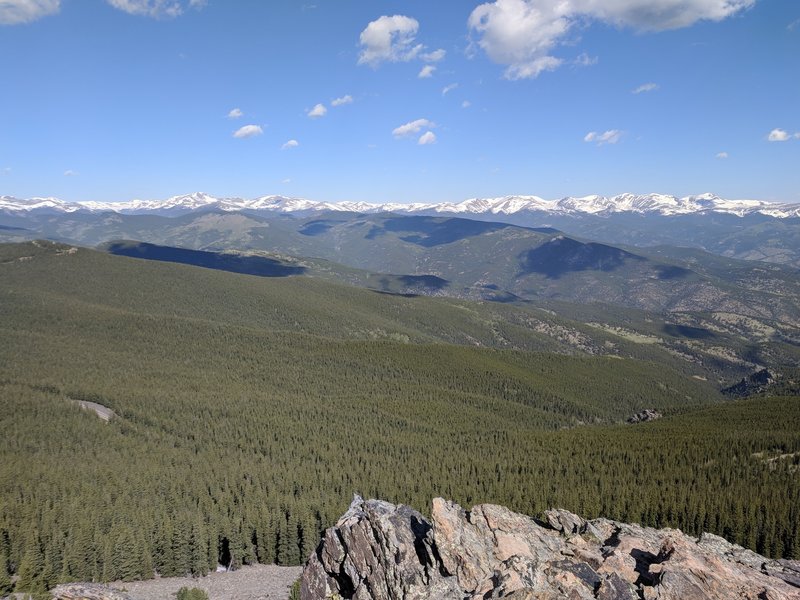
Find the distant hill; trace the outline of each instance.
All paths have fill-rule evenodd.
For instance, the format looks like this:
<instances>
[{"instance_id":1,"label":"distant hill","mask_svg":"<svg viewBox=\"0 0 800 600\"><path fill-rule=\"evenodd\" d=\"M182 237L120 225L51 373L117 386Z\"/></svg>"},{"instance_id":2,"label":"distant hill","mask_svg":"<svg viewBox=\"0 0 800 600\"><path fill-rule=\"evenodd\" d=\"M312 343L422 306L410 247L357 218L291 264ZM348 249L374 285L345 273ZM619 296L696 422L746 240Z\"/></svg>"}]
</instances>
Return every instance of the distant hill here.
<instances>
[{"instance_id":1,"label":"distant hill","mask_svg":"<svg viewBox=\"0 0 800 600\"><path fill-rule=\"evenodd\" d=\"M300 219L280 213L192 211L176 217L137 214L82 212L38 215L33 221L18 219L8 227L28 227L27 235L88 245L123 239L195 250L264 252L295 257L315 257L357 269L410 276L433 276L448 284L420 287L423 292L467 298L485 298L488 290L495 290L497 298L545 301L557 299L581 303L602 303L653 311L726 313L767 322L788 338L797 338L796 324L800 321L800 281L794 268L749 261L738 261L693 249L664 246L645 248L605 244L571 237L551 228L532 228L452 217L330 212ZM15 230L11 239L18 240L21 232Z\"/></svg>"},{"instance_id":2,"label":"distant hill","mask_svg":"<svg viewBox=\"0 0 800 600\"><path fill-rule=\"evenodd\" d=\"M41 226L46 220L83 220L82 214L107 214L176 216L216 211L231 214L248 214L271 218L288 215L305 218L326 213L372 214L391 213L406 215L444 216L509 223L530 227L555 227L571 235L615 245L649 246L658 245L689 246L732 258L763 261L800 267L800 205L749 200L727 200L710 193L681 197L662 194L622 194L611 197L595 195L547 200L534 196L509 196L497 198L476 198L457 203L411 204L328 203L282 196L265 196L253 199L219 198L200 192L160 200L111 203L96 202L70 203L54 198L19 199L7 196L0 197L0 220L8 225L18 225L40 231L39 237L50 237ZM114 235L115 238L146 239L140 235Z\"/></svg>"}]
</instances>

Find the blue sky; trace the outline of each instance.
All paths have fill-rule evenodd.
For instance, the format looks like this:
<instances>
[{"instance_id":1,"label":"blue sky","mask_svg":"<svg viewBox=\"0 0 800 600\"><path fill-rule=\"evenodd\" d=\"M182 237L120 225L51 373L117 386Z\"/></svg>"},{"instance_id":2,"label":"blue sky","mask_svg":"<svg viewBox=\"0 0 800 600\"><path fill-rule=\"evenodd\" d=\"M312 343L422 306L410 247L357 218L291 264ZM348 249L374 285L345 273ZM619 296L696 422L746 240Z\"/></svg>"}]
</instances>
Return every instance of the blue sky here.
<instances>
[{"instance_id":1,"label":"blue sky","mask_svg":"<svg viewBox=\"0 0 800 600\"><path fill-rule=\"evenodd\" d=\"M429 202L519 194L556 198L571 195L662 192L679 196L710 191L725 197L800 202L800 3L796 0L401 0L269 0L0 0L0 194L108 201L159 198L200 190L219 196L252 197L274 193L328 201Z\"/></svg>"}]
</instances>

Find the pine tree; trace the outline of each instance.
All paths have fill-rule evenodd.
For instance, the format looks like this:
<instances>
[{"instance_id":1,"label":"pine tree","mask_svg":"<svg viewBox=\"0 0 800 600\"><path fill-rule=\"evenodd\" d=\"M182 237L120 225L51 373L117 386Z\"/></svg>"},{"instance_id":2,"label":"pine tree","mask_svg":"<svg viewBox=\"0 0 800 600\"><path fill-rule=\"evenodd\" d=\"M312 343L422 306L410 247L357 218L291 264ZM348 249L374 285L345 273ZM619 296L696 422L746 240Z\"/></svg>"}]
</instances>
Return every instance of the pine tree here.
<instances>
[{"instance_id":1,"label":"pine tree","mask_svg":"<svg viewBox=\"0 0 800 600\"><path fill-rule=\"evenodd\" d=\"M208 571L208 539L205 526L201 519L197 518L193 524L191 532L191 555L190 570L193 576L205 575Z\"/></svg>"},{"instance_id":2,"label":"pine tree","mask_svg":"<svg viewBox=\"0 0 800 600\"><path fill-rule=\"evenodd\" d=\"M0 596L10 593L12 586L13 588L8 568L8 556L5 548L0 547Z\"/></svg>"},{"instance_id":3,"label":"pine tree","mask_svg":"<svg viewBox=\"0 0 800 600\"><path fill-rule=\"evenodd\" d=\"M39 534L37 530L33 530L28 537L26 544L25 550L18 569L18 578L15 589L16 591L25 592L42 593L47 591L48 587L47 583L44 578L45 564L44 552L42 550Z\"/></svg>"}]
</instances>

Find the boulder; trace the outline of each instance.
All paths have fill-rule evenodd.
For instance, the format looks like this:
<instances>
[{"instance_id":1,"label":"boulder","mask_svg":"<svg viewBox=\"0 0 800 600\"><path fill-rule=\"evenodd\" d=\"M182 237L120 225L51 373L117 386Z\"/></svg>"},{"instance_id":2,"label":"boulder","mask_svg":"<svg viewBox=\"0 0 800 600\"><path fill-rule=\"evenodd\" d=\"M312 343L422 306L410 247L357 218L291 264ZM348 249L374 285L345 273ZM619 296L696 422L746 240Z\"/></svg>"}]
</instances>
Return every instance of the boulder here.
<instances>
[{"instance_id":1,"label":"boulder","mask_svg":"<svg viewBox=\"0 0 800 600\"><path fill-rule=\"evenodd\" d=\"M466 511L456 503L439 498L433 500L430 521L410 507L356 497L347 512L326 534L307 562L301 578L301 599L416 600L454 599L472 600L501 598L525 600L708 600L724 598L758 600L800 600L800 562L771 560L707 533L698 540L673 529L659 530L602 519L588 521L564 509L547 510L544 523L497 505L483 504Z\"/></svg>"}]
</instances>

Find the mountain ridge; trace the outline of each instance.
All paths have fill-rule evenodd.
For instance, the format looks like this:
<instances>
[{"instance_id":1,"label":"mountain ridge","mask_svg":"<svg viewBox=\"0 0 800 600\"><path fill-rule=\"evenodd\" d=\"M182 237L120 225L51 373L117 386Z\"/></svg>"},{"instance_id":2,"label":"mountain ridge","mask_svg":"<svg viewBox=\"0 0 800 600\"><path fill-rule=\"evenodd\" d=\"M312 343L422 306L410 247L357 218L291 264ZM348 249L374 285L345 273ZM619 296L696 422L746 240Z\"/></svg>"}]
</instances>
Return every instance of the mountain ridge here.
<instances>
[{"instance_id":1,"label":"mountain ridge","mask_svg":"<svg viewBox=\"0 0 800 600\"><path fill-rule=\"evenodd\" d=\"M568 196L548 201L536 195L510 195L491 198L471 198L460 202L424 203L410 203L324 202L282 195L267 195L249 199L234 197L216 197L200 191L159 200L134 200L122 202L99 202L93 201L69 202L53 197L36 197L24 199L4 195L0 197L0 212L22 212L45 211L67 213L82 211L130 214L175 214L214 209L228 212L251 211L265 211L285 213L334 212L434 214L514 215L520 213L548 213L556 215L588 215L601 216L623 213L666 216L701 214L728 214L740 217L755 214L781 219L800 217L800 204L774 203L758 200L730 200L708 193L680 197L656 193L642 194L624 193L613 196L591 195L578 197Z\"/></svg>"}]
</instances>

